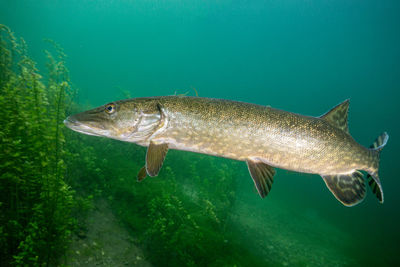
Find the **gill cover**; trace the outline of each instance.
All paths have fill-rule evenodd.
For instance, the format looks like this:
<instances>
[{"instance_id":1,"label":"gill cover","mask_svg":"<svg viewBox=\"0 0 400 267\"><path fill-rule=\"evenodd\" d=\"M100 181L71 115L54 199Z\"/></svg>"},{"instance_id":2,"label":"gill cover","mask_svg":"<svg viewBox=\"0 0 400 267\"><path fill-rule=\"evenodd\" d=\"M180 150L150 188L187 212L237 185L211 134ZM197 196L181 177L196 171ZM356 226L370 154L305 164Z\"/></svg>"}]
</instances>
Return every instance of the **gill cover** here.
<instances>
[{"instance_id":1,"label":"gill cover","mask_svg":"<svg viewBox=\"0 0 400 267\"><path fill-rule=\"evenodd\" d=\"M154 136L165 128L167 124L167 118L165 114L161 105L157 103L155 109L151 109L143 110L139 111L139 115L138 122L135 128L127 139L133 139L128 141L135 141L133 142L139 141L143 142L149 140Z\"/></svg>"}]
</instances>

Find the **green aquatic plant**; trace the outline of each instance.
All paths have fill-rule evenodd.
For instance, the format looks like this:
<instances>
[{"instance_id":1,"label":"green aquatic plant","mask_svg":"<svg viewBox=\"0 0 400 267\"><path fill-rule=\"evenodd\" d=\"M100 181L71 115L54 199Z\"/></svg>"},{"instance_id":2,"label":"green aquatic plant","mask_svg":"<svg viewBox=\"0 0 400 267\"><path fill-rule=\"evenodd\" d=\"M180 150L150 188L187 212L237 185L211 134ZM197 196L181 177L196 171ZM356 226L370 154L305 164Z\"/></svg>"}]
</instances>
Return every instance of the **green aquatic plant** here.
<instances>
[{"instance_id":1,"label":"green aquatic plant","mask_svg":"<svg viewBox=\"0 0 400 267\"><path fill-rule=\"evenodd\" d=\"M63 147L65 140L60 126L64 117L71 88L62 50L56 46L56 59L47 52L49 74L46 79L42 78L34 62L28 55L27 46L23 39L17 40L9 28L0 24L0 104L3 110L0 120L1 127L0 132L0 196L0 240L5 241L0 243L0 263L6 265L12 263L19 265L42 265L56 262L57 258L62 255L70 238L70 234L74 224L74 219L69 215L74 204L73 191L65 182L65 174L66 166L65 162L66 152Z\"/></svg>"}]
</instances>

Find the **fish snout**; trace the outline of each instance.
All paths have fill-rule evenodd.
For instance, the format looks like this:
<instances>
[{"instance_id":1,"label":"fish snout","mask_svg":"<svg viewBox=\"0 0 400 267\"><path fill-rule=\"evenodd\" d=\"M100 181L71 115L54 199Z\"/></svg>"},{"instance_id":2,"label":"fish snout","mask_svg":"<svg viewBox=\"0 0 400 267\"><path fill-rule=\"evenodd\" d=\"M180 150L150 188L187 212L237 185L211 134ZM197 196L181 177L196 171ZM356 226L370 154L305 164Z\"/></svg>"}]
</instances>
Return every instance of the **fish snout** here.
<instances>
[{"instance_id":1,"label":"fish snout","mask_svg":"<svg viewBox=\"0 0 400 267\"><path fill-rule=\"evenodd\" d=\"M75 116L68 116L63 122L65 126L69 127L73 126L77 126L78 124L77 120L75 120L77 119L73 117Z\"/></svg>"}]
</instances>

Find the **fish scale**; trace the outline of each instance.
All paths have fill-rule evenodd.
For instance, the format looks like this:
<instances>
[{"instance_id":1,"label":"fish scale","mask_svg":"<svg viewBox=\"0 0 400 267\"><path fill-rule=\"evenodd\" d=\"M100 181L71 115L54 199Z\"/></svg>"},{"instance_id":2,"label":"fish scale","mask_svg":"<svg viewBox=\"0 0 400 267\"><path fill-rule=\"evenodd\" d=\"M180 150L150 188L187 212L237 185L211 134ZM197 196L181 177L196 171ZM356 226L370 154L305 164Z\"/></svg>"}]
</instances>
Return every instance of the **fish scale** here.
<instances>
[{"instance_id":1,"label":"fish scale","mask_svg":"<svg viewBox=\"0 0 400 267\"><path fill-rule=\"evenodd\" d=\"M155 137L153 141L169 143L171 148L182 150L187 150L204 154L203 148L207 148L207 152L214 155L239 160L244 160L248 158L258 158L270 165L295 171L303 171L320 174L328 169L337 170L336 173L348 172L354 170L351 159L356 156L365 160L357 168L364 169L368 164L368 150L355 142L353 138L321 119L296 114L267 107L238 102L230 102L218 100L201 98L185 98L186 101L178 101L182 98L160 100L167 116L171 116L166 131ZM291 166L297 165L299 169ZM242 145L246 144L246 150ZM346 157L350 160L344 161ZM226 114L230 114L229 119Z\"/></svg>"}]
</instances>

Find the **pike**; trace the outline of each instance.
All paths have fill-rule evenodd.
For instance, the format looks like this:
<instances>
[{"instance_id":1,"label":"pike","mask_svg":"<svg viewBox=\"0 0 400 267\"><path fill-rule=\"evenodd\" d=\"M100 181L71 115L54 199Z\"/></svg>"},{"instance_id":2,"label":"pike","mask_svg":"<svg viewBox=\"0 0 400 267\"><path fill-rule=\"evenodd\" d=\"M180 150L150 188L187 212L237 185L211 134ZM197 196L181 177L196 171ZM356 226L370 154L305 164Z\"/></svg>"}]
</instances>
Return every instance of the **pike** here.
<instances>
[{"instance_id":1,"label":"pike","mask_svg":"<svg viewBox=\"0 0 400 267\"><path fill-rule=\"evenodd\" d=\"M367 180L373 192L382 204L384 200L382 187L378 172L380 153L388 140L388 134L384 131L369 148L363 147L352 138L348 130L348 116L349 100L344 101L320 117L305 116L265 106L221 99L181 96L162 96L158 97L135 98L113 102L69 117L64 121L66 126L75 131L89 135L100 136L134 143L147 147L145 166L139 172L137 178L140 182L147 176L157 176L161 168L168 149L189 151L223 157L246 162L249 171L259 195L263 198L270 192L276 167L293 171L320 175L328 188L339 201L346 206L356 205L365 198L365 185L363 171L367 172Z\"/></svg>"}]
</instances>

